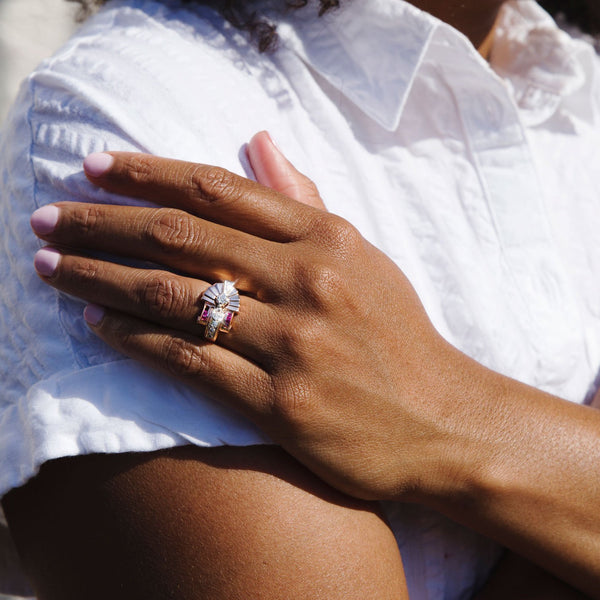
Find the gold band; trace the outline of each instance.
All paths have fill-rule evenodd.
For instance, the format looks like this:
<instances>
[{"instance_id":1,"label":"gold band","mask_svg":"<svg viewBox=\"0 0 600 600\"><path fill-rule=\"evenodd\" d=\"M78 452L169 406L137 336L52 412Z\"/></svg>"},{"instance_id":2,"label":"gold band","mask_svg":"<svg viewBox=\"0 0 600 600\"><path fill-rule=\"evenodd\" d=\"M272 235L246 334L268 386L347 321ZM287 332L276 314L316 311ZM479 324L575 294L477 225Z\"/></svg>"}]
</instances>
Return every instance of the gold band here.
<instances>
[{"instance_id":1,"label":"gold band","mask_svg":"<svg viewBox=\"0 0 600 600\"><path fill-rule=\"evenodd\" d=\"M239 294L232 281L225 281L214 284L207 289L202 296L204 304L201 314L198 320L199 323L206 326L205 331L205 338L211 342L215 342L218 336L219 332L228 333L231 329L233 322L233 317L239 312L240 306L240 301Z\"/></svg>"}]
</instances>

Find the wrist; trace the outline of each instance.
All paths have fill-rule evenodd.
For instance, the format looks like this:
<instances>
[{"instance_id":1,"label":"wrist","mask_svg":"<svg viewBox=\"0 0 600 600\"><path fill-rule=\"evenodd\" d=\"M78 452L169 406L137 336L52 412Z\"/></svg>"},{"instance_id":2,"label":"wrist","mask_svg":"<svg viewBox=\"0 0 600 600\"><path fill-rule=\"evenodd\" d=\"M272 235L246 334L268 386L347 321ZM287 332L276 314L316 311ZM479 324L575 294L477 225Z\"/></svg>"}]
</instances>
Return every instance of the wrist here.
<instances>
[{"instance_id":1,"label":"wrist","mask_svg":"<svg viewBox=\"0 0 600 600\"><path fill-rule=\"evenodd\" d=\"M421 421L424 425L412 449L413 480L408 490L403 490L402 500L415 502L437 508L450 502L462 503L465 499L477 495L487 477L486 473L491 467L494 451L490 428L497 426L498 417L494 410L506 393L504 378L484 367L445 342L446 346L437 356L435 371L427 376L434 379L429 384Z\"/></svg>"}]
</instances>

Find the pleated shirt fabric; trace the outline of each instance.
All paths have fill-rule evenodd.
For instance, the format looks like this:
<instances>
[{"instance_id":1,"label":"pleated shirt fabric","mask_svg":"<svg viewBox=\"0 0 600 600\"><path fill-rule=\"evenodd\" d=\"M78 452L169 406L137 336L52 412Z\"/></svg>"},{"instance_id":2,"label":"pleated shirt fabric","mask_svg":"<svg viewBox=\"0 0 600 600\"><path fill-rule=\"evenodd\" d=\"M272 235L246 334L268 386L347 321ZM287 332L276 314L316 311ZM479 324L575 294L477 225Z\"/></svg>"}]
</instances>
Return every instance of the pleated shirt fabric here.
<instances>
[{"instance_id":1,"label":"pleated shirt fabric","mask_svg":"<svg viewBox=\"0 0 600 600\"><path fill-rule=\"evenodd\" d=\"M566 35L533 0L512 0L503 9L490 61L486 63L462 34L403 0L351 0L319 19L314 0L304 8L279 15L276 0L264 8L278 24L280 43L275 53L259 54L250 41L209 8L148 0L115 0L87 22L65 46L26 79L0 137L0 495L28 481L44 462L61 456L155 450L190 443L205 446L269 443L268 439L243 418L171 378L122 357L90 333L82 317L83 303L41 283L31 262L40 244L29 228L29 217L37 207L62 200L131 203L93 187L82 174L82 160L88 153L106 150L138 151L221 166L252 177L242 148L255 132L267 128L292 162L316 182L329 210L348 219L408 275L438 331L455 346L492 369L574 402L586 402L597 387L600 359L600 105L598 58L589 44ZM385 506L404 560L412 599L467 599L484 580L501 552L497 545L421 507L389 504ZM381 304L381 319L397 308L392 297ZM377 356L364 356L365 370Z\"/></svg>"}]
</instances>

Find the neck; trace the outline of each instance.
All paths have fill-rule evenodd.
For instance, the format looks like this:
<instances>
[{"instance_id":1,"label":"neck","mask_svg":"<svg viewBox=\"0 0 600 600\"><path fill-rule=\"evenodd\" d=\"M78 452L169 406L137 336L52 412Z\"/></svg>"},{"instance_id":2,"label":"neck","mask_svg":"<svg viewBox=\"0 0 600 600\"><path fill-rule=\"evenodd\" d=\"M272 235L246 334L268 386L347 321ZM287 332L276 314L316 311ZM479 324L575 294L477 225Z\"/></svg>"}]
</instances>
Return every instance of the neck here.
<instances>
[{"instance_id":1,"label":"neck","mask_svg":"<svg viewBox=\"0 0 600 600\"><path fill-rule=\"evenodd\" d=\"M504 0L410 0L412 4L446 22L460 31L467 36L476 48L487 58L492 44L495 25L499 12Z\"/></svg>"}]
</instances>

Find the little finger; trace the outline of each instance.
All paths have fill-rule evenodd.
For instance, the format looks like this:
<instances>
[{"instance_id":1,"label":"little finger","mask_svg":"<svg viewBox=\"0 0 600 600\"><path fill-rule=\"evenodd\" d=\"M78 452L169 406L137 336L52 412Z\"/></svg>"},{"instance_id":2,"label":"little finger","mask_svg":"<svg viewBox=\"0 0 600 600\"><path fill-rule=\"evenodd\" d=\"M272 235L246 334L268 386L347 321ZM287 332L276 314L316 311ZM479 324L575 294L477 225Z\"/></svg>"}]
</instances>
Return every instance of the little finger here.
<instances>
[{"instance_id":1,"label":"little finger","mask_svg":"<svg viewBox=\"0 0 600 600\"><path fill-rule=\"evenodd\" d=\"M207 282L156 269L139 269L80 255L63 254L52 248L43 248L35 255L34 264L41 277L55 288L91 303L100 304L158 325L196 336L199 344L205 341L206 326L198 322L205 304L201 297L210 286ZM274 353L273 344L276 337L273 333L276 320L273 308L247 296L242 296L238 313L231 315L231 330L227 332L222 328L217 336L220 344L260 364L270 364Z\"/></svg>"},{"instance_id":2,"label":"little finger","mask_svg":"<svg viewBox=\"0 0 600 600\"><path fill-rule=\"evenodd\" d=\"M236 408L260 425L268 414L272 398L272 386L270 376L256 364L216 344L199 344L195 336L178 331L165 329L135 317L96 305L88 305L84 313L85 319L92 330L109 345L121 353L150 367L167 373L195 387L215 399Z\"/></svg>"}]
</instances>

